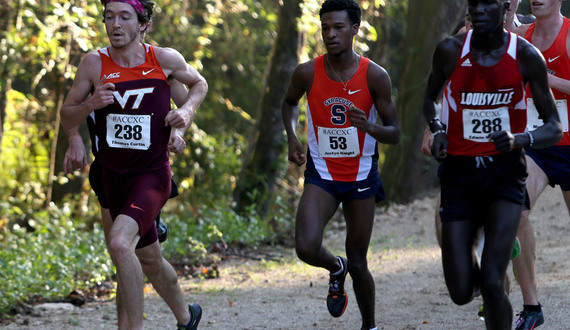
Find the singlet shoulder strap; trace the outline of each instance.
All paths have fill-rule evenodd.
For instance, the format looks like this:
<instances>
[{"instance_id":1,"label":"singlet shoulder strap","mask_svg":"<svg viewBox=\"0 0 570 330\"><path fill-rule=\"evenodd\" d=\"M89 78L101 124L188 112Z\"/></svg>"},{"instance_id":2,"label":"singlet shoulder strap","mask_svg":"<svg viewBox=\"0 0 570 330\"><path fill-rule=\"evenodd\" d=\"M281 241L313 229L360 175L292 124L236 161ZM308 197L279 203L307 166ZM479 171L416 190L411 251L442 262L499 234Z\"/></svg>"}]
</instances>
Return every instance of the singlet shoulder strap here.
<instances>
[{"instance_id":1,"label":"singlet shoulder strap","mask_svg":"<svg viewBox=\"0 0 570 330\"><path fill-rule=\"evenodd\" d=\"M473 30L469 30L466 34L460 58L464 58L470 51L471 39Z\"/></svg>"}]
</instances>

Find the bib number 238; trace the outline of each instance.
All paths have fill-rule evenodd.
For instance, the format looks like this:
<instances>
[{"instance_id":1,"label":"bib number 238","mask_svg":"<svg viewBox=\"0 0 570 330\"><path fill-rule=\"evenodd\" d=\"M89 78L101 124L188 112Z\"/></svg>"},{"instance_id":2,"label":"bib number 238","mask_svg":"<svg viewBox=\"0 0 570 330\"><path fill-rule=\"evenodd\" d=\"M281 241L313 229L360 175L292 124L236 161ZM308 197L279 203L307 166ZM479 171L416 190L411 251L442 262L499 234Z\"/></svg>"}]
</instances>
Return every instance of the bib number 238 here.
<instances>
[{"instance_id":1,"label":"bib number 238","mask_svg":"<svg viewBox=\"0 0 570 330\"><path fill-rule=\"evenodd\" d=\"M150 134L151 120L150 115L135 115L109 114L107 117L107 132L106 139L109 146L113 148L117 148L141 150L147 150L150 146Z\"/></svg>"}]
</instances>

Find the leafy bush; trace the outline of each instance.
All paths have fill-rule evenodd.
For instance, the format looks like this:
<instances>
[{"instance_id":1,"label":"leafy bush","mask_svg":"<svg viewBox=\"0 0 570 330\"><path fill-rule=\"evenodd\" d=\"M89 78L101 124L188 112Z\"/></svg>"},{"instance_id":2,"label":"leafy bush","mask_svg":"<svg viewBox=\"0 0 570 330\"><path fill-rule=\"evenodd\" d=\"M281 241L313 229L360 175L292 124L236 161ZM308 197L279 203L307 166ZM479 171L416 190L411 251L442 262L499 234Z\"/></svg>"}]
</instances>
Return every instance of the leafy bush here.
<instances>
[{"instance_id":1,"label":"leafy bush","mask_svg":"<svg viewBox=\"0 0 570 330\"><path fill-rule=\"evenodd\" d=\"M99 226L88 229L81 219L72 220L69 205L65 205L61 209L52 204L48 209L26 215L26 222L15 221L8 225L3 226L0 236L0 279L0 290L3 294L0 298L0 315L6 314L16 304L24 301L33 296L39 296L47 300L59 300L65 297L75 289L84 290L92 287L97 283L108 277L113 271L113 266L107 253L102 230ZM3 202L0 206L4 211L11 206Z\"/></svg>"}]
</instances>

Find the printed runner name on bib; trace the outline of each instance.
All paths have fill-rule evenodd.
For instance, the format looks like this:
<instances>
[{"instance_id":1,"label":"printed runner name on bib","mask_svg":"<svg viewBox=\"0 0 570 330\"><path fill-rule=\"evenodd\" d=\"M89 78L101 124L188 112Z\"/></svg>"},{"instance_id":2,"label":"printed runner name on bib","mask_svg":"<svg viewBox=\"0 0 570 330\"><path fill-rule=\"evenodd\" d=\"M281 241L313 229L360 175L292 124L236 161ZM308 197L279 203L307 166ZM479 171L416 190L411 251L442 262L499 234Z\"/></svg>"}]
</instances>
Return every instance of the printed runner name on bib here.
<instances>
[{"instance_id":1,"label":"printed runner name on bib","mask_svg":"<svg viewBox=\"0 0 570 330\"><path fill-rule=\"evenodd\" d=\"M148 150L150 146L151 119L151 115L137 115L115 114L110 113L107 117L107 131L106 140L109 146L113 148L117 148L143 150Z\"/></svg>"},{"instance_id":2,"label":"printed runner name on bib","mask_svg":"<svg viewBox=\"0 0 570 330\"><path fill-rule=\"evenodd\" d=\"M502 108L480 110L476 109L463 109L463 117L464 139L476 142L489 142L489 138L490 134L496 131L503 131L501 130L509 131L511 130L510 123L510 119L508 107L500 107Z\"/></svg>"},{"instance_id":3,"label":"printed runner name on bib","mask_svg":"<svg viewBox=\"0 0 570 330\"><path fill-rule=\"evenodd\" d=\"M533 131L544 124L542 119L539 118L539 115L533 100L532 98L527 98L527 128L529 131ZM567 100L563 99L564 100L557 100L555 101L560 120L563 127L563 132L568 132L569 126Z\"/></svg>"},{"instance_id":4,"label":"printed runner name on bib","mask_svg":"<svg viewBox=\"0 0 570 330\"><path fill-rule=\"evenodd\" d=\"M319 155L321 157L339 158L342 157L355 157L360 155L357 129L356 127L340 128L334 128L318 127L318 133Z\"/></svg>"}]
</instances>

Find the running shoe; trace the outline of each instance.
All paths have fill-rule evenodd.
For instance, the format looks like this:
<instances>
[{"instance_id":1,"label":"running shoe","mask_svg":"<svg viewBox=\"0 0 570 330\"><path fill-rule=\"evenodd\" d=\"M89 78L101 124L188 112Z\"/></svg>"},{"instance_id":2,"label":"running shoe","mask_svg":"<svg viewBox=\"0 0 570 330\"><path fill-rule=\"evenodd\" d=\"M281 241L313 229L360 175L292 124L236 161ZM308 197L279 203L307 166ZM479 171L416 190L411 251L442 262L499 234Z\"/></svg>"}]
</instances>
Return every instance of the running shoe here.
<instances>
[{"instance_id":1,"label":"running shoe","mask_svg":"<svg viewBox=\"0 0 570 330\"><path fill-rule=\"evenodd\" d=\"M515 242L514 248L513 248L511 256L511 260L516 258L520 255L521 251L521 247L520 242L518 238L519 237L516 237Z\"/></svg>"},{"instance_id":2,"label":"running shoe","mask_svg":"<svg viewBox=\"0 0 570 330\"><path fill-rule=\"evenodd\" d=\"M177 330L194 330L198 329L198 325L201 319L202 313L202 308L197 304L189 304L189 310L191 318L191 319L188 324L184 325L177 324Z\"/></svg>"},{"instance_id":3,"label":"running shoe","mask_svg":"<svg viewBox=\"0 0 570 330\"><path fill-rule=\"evenodd\" d=\"M161 219L159 214L156 220L156 224L158 236L159 243L163 243L167 238L169 234L169 228L167 224Z\"/></svg>"},{"instance_id":4,"label":"running shoe","mask_svg":"<svg viewBox=\"0 0 570 330\"><path fill-rule=\"evenodd\" d=\"M329 289L327 297L327 307L330 314L334 317L338 317L342 316L346 308L348 300L347 296L344 290L344 284L347 273L347 260L342 257L338 257L339 262L342 264L343 269L342 273L336 276L330 275L329 284Z\"/></svg>"},{"instance_id":5,"label":"running shoe","mask_svg":"<svg viewBox=\"0 0 570 330\"><path fill-rule=\"evenodd\" d=\"M519 316L515 324L516 326L515 330L532 330L544 323L544 319L542 311L529 311L523 310L516 316Z\"/></svg>"}]
</instances>

